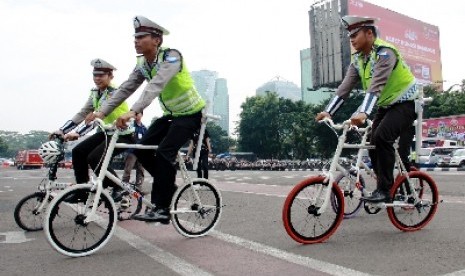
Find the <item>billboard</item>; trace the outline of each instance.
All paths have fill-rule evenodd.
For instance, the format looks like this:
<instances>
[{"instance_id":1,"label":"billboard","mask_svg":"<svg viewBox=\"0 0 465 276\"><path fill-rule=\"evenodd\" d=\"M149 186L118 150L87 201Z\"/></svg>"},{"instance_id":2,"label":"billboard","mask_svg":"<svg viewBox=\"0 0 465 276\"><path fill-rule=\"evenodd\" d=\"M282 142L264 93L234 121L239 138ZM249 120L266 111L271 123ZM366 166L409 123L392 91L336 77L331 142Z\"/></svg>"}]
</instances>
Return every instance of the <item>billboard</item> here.
<instances>
[{"instance_id":1,"label":"billboard","mask_svg":"<svg viewBox=\"0 0 465 276\"><path fill-rule=\"evenodd\" d=\"M423 120L422 137L427 138L449 139L452 140L464 141L465 135L465 116L449 116L445 117L426 119Z\"/></svg>"},{"instance_id":2,"label":"billboard","mask_svg":"<svg viewBox=\"0 0 465 276\"><path fill-rule=\"evenodd\" d=\"M347 12L348 15L368 16L380 18L380 20L377 24L380 32L379 37L397 47L419 82L424 83L432 83L442 81L442 70L440 49L439 42L439 27L414 19L382 7L360 0L346 0L348 5Z\"/></svg>"},{"instance_id":3,"label":"billboard","mask_svg":"<svg viewBox=\"0 0 465 276\"><path fill-rule=\"evenodd\" d=\"M344 55L344 51L350 49L348 38L343 36L340 21L340 1L348 1L346 0L328 0L326 1L320 1L312 5L309 12L310 49L311 61L311 73L312 85L315 90L321 87L330 87L334 88L338 86L343 79L345 68L350 62L350 54Z\"/></svg>"}]
</instances>

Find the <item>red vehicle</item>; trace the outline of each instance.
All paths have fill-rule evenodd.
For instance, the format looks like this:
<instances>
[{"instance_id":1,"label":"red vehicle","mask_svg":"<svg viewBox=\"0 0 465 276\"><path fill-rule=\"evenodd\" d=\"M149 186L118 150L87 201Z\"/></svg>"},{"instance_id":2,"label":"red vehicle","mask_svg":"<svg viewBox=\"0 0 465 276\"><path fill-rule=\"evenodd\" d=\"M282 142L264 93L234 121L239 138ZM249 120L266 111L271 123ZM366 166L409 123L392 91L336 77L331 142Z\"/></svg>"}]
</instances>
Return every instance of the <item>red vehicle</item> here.
<instances>
[{"instance_id":1,"label":"red vehicle","mask_svg":"<svg viewBox=\"0 0 465 276\"><path fill-rule=\"evenodd\" d=\"M17 154L15 160L15 164L17 168L19 170L31 168L39 168L43 167L44 163L44 162L38 152L38 150L19 150Z\"/></svg>"},{"instance_id":2,"label":"red vehicle","mask_svg":"<svg viewBox=\"0 0 465 276\"><path fill-rule=\"evenodd\" d=\"M72 161L71 159L65 159L67 160L63 160L59 162L59 167L62 168L71 169L73 168Z\"/></svg>"}]
</instances>

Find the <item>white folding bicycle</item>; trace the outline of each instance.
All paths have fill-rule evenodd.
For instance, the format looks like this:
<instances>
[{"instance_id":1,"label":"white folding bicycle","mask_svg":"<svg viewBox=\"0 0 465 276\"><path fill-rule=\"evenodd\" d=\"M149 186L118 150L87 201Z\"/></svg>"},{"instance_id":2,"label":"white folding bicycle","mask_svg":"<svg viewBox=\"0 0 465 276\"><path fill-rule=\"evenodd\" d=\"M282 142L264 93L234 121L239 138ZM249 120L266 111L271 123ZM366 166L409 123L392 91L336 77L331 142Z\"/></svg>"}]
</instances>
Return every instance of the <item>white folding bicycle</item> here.
<instances>
[{"instance_id":1,"label":"white folding bicycle","mask_svg":"<svg viewBox=\"0 0 465 276\"><path fill-rule=\"evenodd\" d=\"M62 190L70 185L70 183L62 182L57 182L57 171L59 166L59 162L64 159L64 142L62 138L54 135L54 141L48 142L53 144L57 152L57 154L52 157L54 159L48 162L49 168L47 175L38 185L38 191L32 193L22 198L17 204L14 211L14 218L19 227L27 231L38 231L43 229L43 222L46 208L47 208L55 193Z\"/></svg>"},{"instance_id":2,"label":"white folding bicycle","mask_svg":"<svg viewBox=\"0 0 465 276\"><path fill-rule=\"evenodd\" d=\"M115 230L116 225L117 209L114 201L107 191L103 189L102 180L107 177L130 194L133 199L151 208L155 207L151 202L129 184L122 181L107 170L115 148L130 148L155 150L158 146L152 146L135 144L117 143L119 135L127 134L127 130L116 129L113 125L105 125L102 120L96 119L95 123L101 127L106 133L113 132L112 137L108 146L98 177L93 177L88 184L73 185L67 188L52 200L47 211L44 222L44 231L48 241L54 249L65 255L73 257L79 257L92 254L102 248L109 241ZM220 192L208 179L190 177L182 156L179 152L177 159L181 176L184 184L178 187L173 197L170 209L171 221L178 232L182 235L188 237L198 237L208 234L218 223L221 215L222 201ZM207 120L212 119L219 120L218 116L211 115L203 113L198 142L202 142ZM81 195L85 193L87 199L80 202L72 203L66 201L75 194ZM197 166L201 147L199 143L194 160L194 169Z\"/></svg>"}]
</instances>

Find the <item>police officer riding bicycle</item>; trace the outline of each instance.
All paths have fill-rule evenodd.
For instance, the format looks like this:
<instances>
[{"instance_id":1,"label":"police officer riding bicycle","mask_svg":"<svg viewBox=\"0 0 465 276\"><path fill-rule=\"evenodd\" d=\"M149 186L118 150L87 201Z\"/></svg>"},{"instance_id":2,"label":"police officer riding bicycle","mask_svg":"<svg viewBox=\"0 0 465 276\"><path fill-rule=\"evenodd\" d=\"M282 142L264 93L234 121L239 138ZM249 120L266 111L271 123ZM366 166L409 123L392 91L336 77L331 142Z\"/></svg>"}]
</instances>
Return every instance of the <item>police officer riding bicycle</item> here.
<instances>
[{"instance_id":1,"label":"police officer riding bicycle","mask_svg":"<svg viewBox=\"0 0 465 276\"><path fill-rule=\"evenodd\" d=\"M146 214L135 215L134 219L169 223L170 216L169 211L172 196L176 190L175 182L176 170L175 165L178 151L193 135L201 126L202 110L205 106L205 102L195 88L194 83L181 54L178 50L167 48L162 48L163 36L170 34L167 30L156 23L142 16L136 16L133 20L135 31L135 48L137 53L142 55L137 57L137 62L134 70L129 77L119 88L114 97L105 103L99 111L87 117L86 121L92 121L96 117L101 118L110 113L122 102L135 92L137 88L141 86L144 81L148 82L140 97L130 110L117 119L117 127L124 127L129 119L133 118L151 104L157 96L164 112L163 116L152 123L139 143L143 145L158 145L158 150L135 150L134 153L142 165L154 178L151 196L151 201L157 207Z\"/></svg>"},{"instance_id":2,"label":"police officer riding bicycle","mask_svg":"<svg viewBox=\"0 0 465 276\"><path fill-rule=\"evenodd\" d=\"M113 73L116 69L112 64L100 58L91 61L93 78L96 87L91 89L90 93L83 107L69 120L58 130L52 134L63 136L66 141L75 140L89 133L94 127L93 125L85 124L80 125L85 119L88 114L97 111L101 108L102 104L111 99L116 91L116 87L112 82L114 76ZM73 148L72 153L72 159L75 178L77 184L89 183L89 173L88 169L89 165L97 174L100 169L102 154L106 146L106 140L105 133L97 131L95 134L82 141ZM125 113L129 110L127 103L123 100L112 111L108 113L102 118L105 123L112 123L121 115ZM114 187L112 195L116 201L122 200L119 187L115 187L109 179L105 179L104 183L104 187L110 186ZM129 135L124 136L120 136L119 142L133 143L133 138ZM70 202L84 200L78 196L69 200ZM117 150L113 155L117 155L122 150ZM115 171L110 169L111 173L116 175Z\"/></svg>"},{"instance_id":3,"label":"police officer riding bicycle","mask_svg":"<svg viewBox=\"0 0 465 276\"><path fill-rule=\"evenodd\" d=\"M395 159L395 150L393 144L399 137L399 153L404 163L408 160L409 149L413 136L412 125L416 117L414 101L418 94L416 80L397 48L378 37L378 30L375 23L378 19L370 17L350 16L344 16L341 21L349 36L355 52L352 56L352 61L341 84L336 91L336 96L332 99L323 112L318 113L315 119L318 121L326 117L332 116L348 97L352 89L360 82L366 93L363 102L351 119L353 125L362 125L377 104L378 108L374 117L371 135L371 142L377 149L368 151L377 177L377 188L370 197L363 198L367 201L376 202L383 202L390 201L389 191L393 183L393 174Z\"/></svg>"}]
</instances>

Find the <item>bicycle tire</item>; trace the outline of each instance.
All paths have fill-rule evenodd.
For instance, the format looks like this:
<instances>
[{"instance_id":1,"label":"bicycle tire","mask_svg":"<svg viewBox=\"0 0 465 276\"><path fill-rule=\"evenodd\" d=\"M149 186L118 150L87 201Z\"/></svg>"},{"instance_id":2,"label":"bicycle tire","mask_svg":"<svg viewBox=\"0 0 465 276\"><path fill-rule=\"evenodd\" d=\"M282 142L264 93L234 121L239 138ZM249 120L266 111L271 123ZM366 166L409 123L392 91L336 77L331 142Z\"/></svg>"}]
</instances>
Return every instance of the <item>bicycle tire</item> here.
<instances>
[{"instance_id":1,"label":"bicycle tire","mask_svg":"<svg viewBox=\"0 0 465 276\"><path fill-rule=\"evenodd\" d=\"M351 169L349 172L351 176L348 177L343 174L338 175L334 182L341 188L342 185L345 185L342 188L342 193L344 197L344 219L349 219L355 217L361 208L363 203L361 199L363 194L363 190L366 186L365 185L365 181L361 175L359 177L360 183L355 183L355 179L350 178L352 176L357 177L357 172ZM331 204L335 212L337 207L336 204L335 197L331 197ZM347 182L345 181L349 181L348 186L347 188Z\"/></svg>"},{"instance_id":2,"label":"bicycle tire","mask_svg":"<svg viewBox=\"0 0 465 276\"><path fill-rule=\"evenodd\" d=\"M43 229L43 224L44 218L48 205L51 200L51 196L47 201L41 210L36 210L40 206L45 198L46 194L45 192L36 192L26 196L19 201L16 206L14 212L14 219L18 226L24 230L29 231L38 231ZM29 223L28 219L30 216L32 219Z\"/></svg>"},{"instance_id":3,"label":"bicycle tire","mask_svg":"<svg viewBox=\"0 0 465 276\"><path fill-rule=\"evenodd\" d=\"M405 176L400 177L393 186L391 190L391 198L393 198L394 202L401 202L409 204L409 206L395 206L387 208L388 215L390 220L396 228L406 232L410 232L419 230L425 227L432 219L437 211L439 195L436 183L428 174L420 171L412 171L408 173L410 179L414 184L414 188L420 198L420 202L415 203L414 198L410 195L401 193L401 189L406 179Z\"/></svg>"},{"instance_id":4,"label":"bicycle tire","mask_svg":"<svg viewBox=\"0 0 465 276\"><path fill-rule=\"evenodd\" d=\"M323 187L329 188L327 183L324 183L325 176L316 176L304 180L297 184L291 191L286 198L282 212L282 216L284 227L289 236L297 242L304 244L310 244L323 242L333 235L344 218L344 197L339 187L334 182L331 186L332 192L331 196L335 198L337 208L334 209L328 206L324 213L318 214L318 205L322 203L325 199L317 199L315 205L314 200L311 196L315 193L311 189L318 189L317 185L323 185ZM301 208L296 211L301 213L294 216L293 210L299 208ZM317 232L316 226L322 227ZM314 233L307 233L308 230ZM322 194L326 193L323 190Z\"/></svg>"},{"instance_id":5,"label":"bicycle tire","mask_svg":"<svg viewBox=\"0 0 465 276\"><path fill-rule=\"evenodd\" d=\"M215 186L204 179L196 179L192 185L185 185L177 189L175 194L171 209L171 220L176 230L182 235L186 237L199 237L207 234L218 224L222 211L222 200L220 192L216 188ZM200 199L202 207L197 203L192 200L193 192L194 188Z\"/></svg>"},{"instance_id":6,"label":"bicycle tire","mask_svg":"<svg viewBox=\"0 0 465 276\"><path fill-rule=\"evenodd\" d=\"M47 240L55 250L64 255L72 257L80 257L92 254L105 246L111 237L116 227L116 219L117 217L115 204L108 192L104 190L99 199L99 206L96 212L96 220L85 223L86 216L91 209L94 198L95 192L91 190L93 184L78 184L70 187L66 189L53 199L47 211L44 223L44 230ZM83 200L79 202L71 203L66 202L71 196L77 196ZM77 245L81 238L85 240L82 245Z\"/></svg>"}]
</instances>

